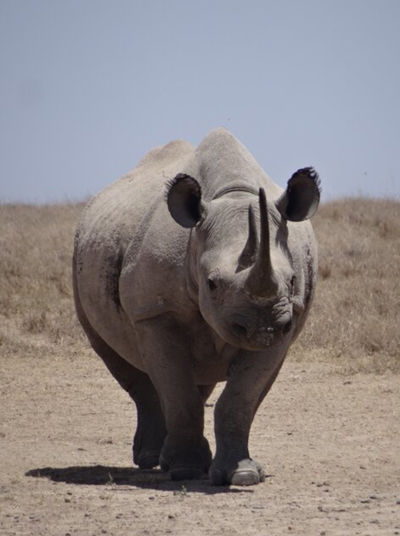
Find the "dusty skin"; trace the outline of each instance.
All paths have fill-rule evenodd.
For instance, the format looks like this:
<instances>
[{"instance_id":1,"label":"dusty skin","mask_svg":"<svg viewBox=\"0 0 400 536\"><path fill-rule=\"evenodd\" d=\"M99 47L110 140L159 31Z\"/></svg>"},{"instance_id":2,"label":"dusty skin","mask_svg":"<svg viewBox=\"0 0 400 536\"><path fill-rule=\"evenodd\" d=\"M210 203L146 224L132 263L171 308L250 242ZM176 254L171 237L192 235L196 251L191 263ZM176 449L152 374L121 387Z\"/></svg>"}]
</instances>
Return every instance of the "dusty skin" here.
<instances>
[{"instance_id":1,"label":"dusty skin","mask_svg":"<svg viewBox=\"0 0 400 536\"><path fill-rule=\"evenodd\" d=\"M400 468L399 443L400 413L398 399L400 376L387 373L382 375L360 374L345 376L326 364L288 361L258 413L252 430L251 449L254 456L264 463L268 475L264 484L246 488L212 488L206 479L173 483L160 471L140 472L131 465L131 438L135 416L133 405L96 357L88 349L82 359L77 356L8 357L2 360L0 439L0 532L1 536L22 535L165 535L287 535L400 535ZM212 440L212 407L219 392L218 388L206 407L206 435Z\"/></svg>"}]
</instances>

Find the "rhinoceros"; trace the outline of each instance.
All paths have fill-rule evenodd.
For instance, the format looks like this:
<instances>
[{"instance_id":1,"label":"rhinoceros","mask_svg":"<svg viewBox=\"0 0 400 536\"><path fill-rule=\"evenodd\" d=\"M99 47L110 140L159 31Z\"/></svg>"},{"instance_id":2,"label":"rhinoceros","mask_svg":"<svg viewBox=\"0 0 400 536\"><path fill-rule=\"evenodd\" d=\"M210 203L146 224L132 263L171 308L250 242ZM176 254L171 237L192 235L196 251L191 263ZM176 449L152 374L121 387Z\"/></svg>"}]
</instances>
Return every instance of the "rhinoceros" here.
<instances>
[{"instance_id":1,"label":"rhinoceros","mask_svg":"<svg viewBox=\"0 0 400 536\"><path fill-rule=\"evenodd\" d=\"M159 466L174 480L200 478L206 472L214 485L254 485L264 480L265 474L261 465L250 457L248 446L249 433L255 413L277 376L290 345L301 330L310 307L317 275L317 246L309 219L318 208L321 182L312 167L301 168L291 176L284 191L270 179L245 147L227 130L220 128L209 133L197 148L181 139L150 151L132 172L113 183L93 199L84 210L76 232L73 262L74 293L77 315L95 352L101 357L111 373L137 405L137 426L133 442L133 460L142 470ZM214 409L216 452L213 460L204 431L204 405L218 381L226 383Z\"/></svg>"}]
</instances>

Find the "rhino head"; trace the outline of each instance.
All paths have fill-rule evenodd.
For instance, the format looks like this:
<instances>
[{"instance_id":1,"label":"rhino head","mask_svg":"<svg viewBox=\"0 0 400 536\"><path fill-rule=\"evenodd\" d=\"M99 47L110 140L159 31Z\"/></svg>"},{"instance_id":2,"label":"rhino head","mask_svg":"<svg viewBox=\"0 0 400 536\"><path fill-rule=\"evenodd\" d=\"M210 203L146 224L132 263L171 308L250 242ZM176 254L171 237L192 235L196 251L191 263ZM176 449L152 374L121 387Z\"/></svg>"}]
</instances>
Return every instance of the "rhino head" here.
<instances>
[{"instance_id":1,"label":"rhino head","mask_svg":"<svg viewBox=\"0 0 400 536\"><path fill-rule=\"evenodd\" d=\"M268 201L264 188L232 188L210 200L203 199L201 186L196 179L186 174L178 174L168 186L167 197L168 208L175 221L183 227L192 229L187 260L187 279L192 298L198 301L199 309L204 319L227 344L253 351L258 351L277 343L292 335L296 328L296 317L303 309L305 258L289 238L288 222L302 222L310 218L317 210L320 198L319 179L313 168L304 168L295 172L288 182L286 190L276 199Z\"/></svg>"}]
</instances>

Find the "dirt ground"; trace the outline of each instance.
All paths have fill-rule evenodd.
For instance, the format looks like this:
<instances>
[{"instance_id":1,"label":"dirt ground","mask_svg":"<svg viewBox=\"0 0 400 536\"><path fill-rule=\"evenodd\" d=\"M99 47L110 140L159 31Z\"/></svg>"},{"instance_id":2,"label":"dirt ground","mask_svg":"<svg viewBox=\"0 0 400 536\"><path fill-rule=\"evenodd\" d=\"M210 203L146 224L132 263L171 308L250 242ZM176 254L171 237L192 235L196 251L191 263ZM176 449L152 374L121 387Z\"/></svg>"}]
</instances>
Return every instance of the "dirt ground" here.
<instances>
[{"instance_id":1,"label":"dirt ground","mask_svg":"<svg viewBox=\"0 0 400 536\"><path fill-rule=\"evenodd\" d=\"M5 358L1 360L0 439L0 531L1 536L22 535L70 536L81 535L236 535L383 535L400 534L400 407L398 399L400 376L363 374L345 376L336 372L328 364L287 362L270 393L259 410L252 429L251 455L263 463L268 476L263 484L246 488L211 487L205 478L199 481L171 482L159 471L140 472L131 466L131 439L135 414L133 405L102 365L89 351L82 357ZM212 444L213 404L221 389L217 389L206 409L206 433Z\"/></svg>"}]
</instances>

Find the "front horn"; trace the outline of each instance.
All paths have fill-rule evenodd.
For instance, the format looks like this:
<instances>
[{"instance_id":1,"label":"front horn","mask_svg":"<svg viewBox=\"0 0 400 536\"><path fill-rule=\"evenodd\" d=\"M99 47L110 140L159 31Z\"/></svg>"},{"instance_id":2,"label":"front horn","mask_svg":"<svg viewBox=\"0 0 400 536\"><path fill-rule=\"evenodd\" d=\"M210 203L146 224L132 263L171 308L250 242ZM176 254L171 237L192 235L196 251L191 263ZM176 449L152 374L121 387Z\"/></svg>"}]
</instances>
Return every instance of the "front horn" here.
<instances>
[{"instance_id":1,"label":"front horn","mask_svg":"<svg viewBox=\"0 0 400 536\"><path fill-rule=\"evenodd\" d=\"M270 240L267 199L264 188L260 188L259 193L260 221L260 243L254 265L249 274L246 284L247 288L253 296L266 297L271 297L276 295L277 291L277 286L274 280L270 252Z\"/></svg>"}]
</instances>

